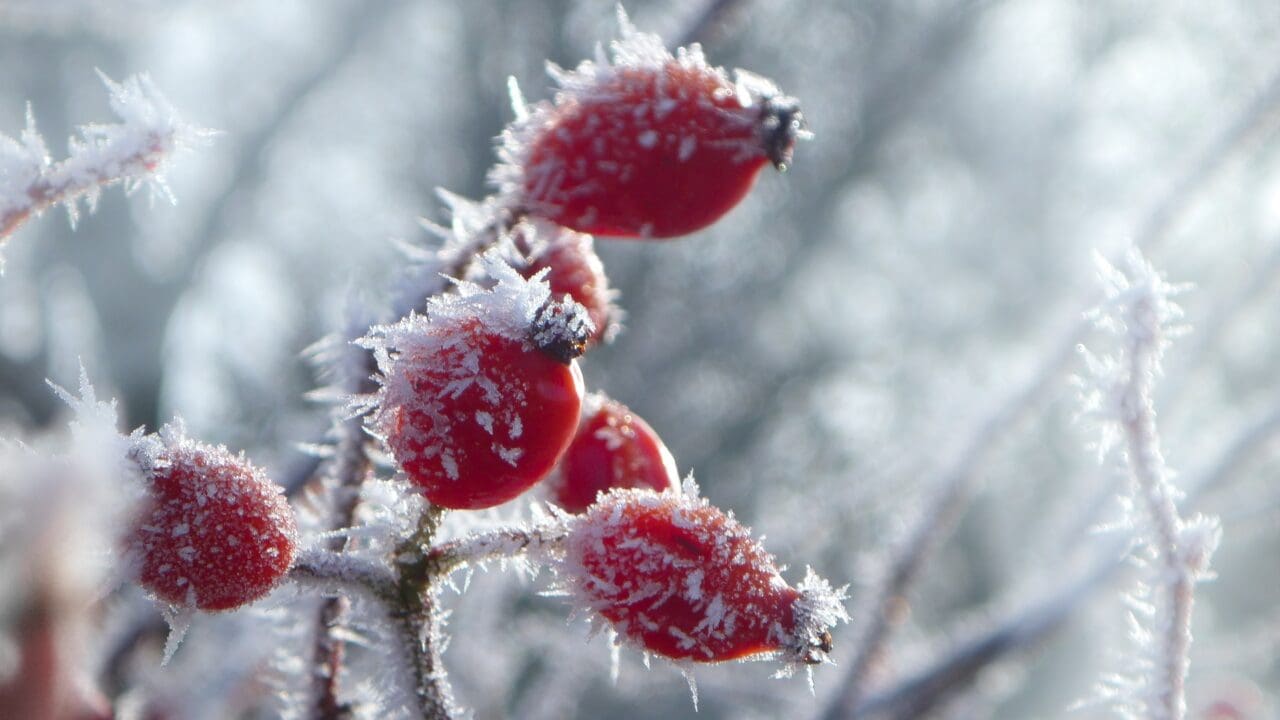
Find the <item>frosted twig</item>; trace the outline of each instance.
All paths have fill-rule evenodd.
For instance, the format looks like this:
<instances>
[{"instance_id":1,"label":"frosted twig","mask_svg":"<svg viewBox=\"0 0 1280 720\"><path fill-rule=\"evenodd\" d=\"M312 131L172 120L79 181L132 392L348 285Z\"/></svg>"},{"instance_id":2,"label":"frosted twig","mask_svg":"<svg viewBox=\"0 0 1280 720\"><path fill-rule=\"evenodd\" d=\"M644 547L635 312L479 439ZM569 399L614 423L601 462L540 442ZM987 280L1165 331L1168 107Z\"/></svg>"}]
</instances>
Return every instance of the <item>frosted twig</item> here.
<instances>
[{"instance_id":1,"label":"frosted twig","mask_svg":"<svg viewBox=\"0 0 1280 720\"><path fill-rule=\"evenodd\" d=\"M470 535L435 546L428 555L428 560L433 566L434 573L441 577L458 568L497 559L508 559L529 554L537 554L555 550L566 537L567 526L557 518L528 527L508 527Z\"/></svg>"},{"instance_id":2,"label":"frosted twig","mask_svg":"<svg viewBox=\"0 0 1280 720\"><path fill-rule=\"evenodd\" d=\"M441 657L443 638L441 613L437 605L438 581L427 553L444 512L437 508L427 508L420 517L417 530L396 548L394 558L398 577L392 618L400 626L400 636L410 663L415 685L413 692L424 720L451 720L455 715L455 705Z\"/></svg>"},{"instance_id":3,"label":"frosted twig","mask_svg":"<svg viewBox=\"0 0 1280 720\"><path fill-rule=\"evenodd\" d=\"M163 169L177 151L203 140L210 132L184 122L173 107L154 86L146 74L135 75L118 84L99 73L110 94L110 106L120 120L119 124L81 126L78 138L71 138L69 158L57 163L51 161L44 141L36 130L33 112L28 108L26 126L18 140L0 134L0 240L6 238L28 219L57 204L64 204L75 222L78 202L84 198L92 211L103 188L121 182L128 193L145 183L164 196L173 199L162 178Z\"/></svg>"},{"instance_id":4,"label":"frosted twig","mask_svg":"<svg viewBox=\"0 0 1280 720\"><path fill-rule=\"evenodd\" d=\"M1143 538L1155 556L1157 568L1150 590L1156 606L1148 632L1158 646L1147 678L1142 679L1147 696L1121 699L1125 703L1136 702L1152 720L1181 720L1185 714L1185 680L1189 663L1190 627L1195 582L1207 573L1209 559L1218 542L1220 531L1216 519L1194 519L1188 524L1180 517L1176 504L1179 494L1171 481L1161 449L1151 392L1172 324L1181 317L1180 309L1169 299L1176 291L1135 250L1127 255L1120 270L1104 263L1100 270L1108 285L1107 302L1097 316L1100 326L1122 336L1123 362L1114 366L1096 359L1090 364L1116 380L1113 388L1104 387L1094 395L1113 402L1114 415L1124 439L1125 455L1138 498L1150 521L1150 535Z\"/></svg>"},{"instance_id":5,"label":"frosted twig","mask_svg":"<svg viewBox=\"0 0 1280 720\"><path fill-rule=\"evenodd\" d=\"M328 594L343 591L354 591L365 592L387 603L395 597L396 580L391 572L377 563L348 555L320 549L307 549L299 552L288 576L296 582L312 587L320 588Z\"/></svg>"}]
</instances>

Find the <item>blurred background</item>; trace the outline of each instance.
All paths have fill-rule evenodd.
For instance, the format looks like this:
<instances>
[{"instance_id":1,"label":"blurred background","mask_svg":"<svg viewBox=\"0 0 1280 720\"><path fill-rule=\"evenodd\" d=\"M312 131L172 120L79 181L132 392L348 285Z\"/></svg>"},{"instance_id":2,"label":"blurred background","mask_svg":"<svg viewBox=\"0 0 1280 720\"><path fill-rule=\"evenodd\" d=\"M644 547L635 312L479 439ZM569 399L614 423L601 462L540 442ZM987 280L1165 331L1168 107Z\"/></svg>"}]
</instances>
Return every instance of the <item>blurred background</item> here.
<instances>
[{"instance_id":1,"label":"blurred background","mask_svg":"<svg viewBox=\"0 0 1280 720\"><path fill-rule=\"evenodd\" d=\"M1155 398L1168 461L1188 494L1182 510L1220 515L1225 535L1196 607L1189 716L1206 719L1275 717L1280 655L1280 333L1280 4L1255 0L1141 2L1053 0L633 0L625 5L640 30L701 39L711 63L759 72L799 99L814 134L785 175L768 172L742 206L706 232L668 243L596 241L627 315L623 334L584 364L589 386L605 390L647 419L711 500L762 533L794 582L808 565L849 590L854 621L837 635L836 666L817 669L813 694L803 679L770 680L766 664L698 668L702 718L768 718L857 717L1110 717L1095 687L1133 661L1122 591L1133 583L1105 526L1120 516L1125 475L1094 451L1099 429L1080 414L1078 342L1105 356L1118 349L1080 324L1099 297L1093 258L1138 243L1170 280L1196 286L1180 298L1191 333L1170 347ZM220 132L208 146L184 155L168 176L177 205L110 190L73 231L59 210L27 224L2 247L7 264L0 280L0 426L27 436L66 421L45 379L72 386L82 361L104 396L118 397L129 428L183 416L193 436L241 449L285 479L310 462L295 446L323 432L328 411L303 397L320 382L301 351L342 324L351 305L382 306L403 262L392 240L431 243L417 219L447 220L434 188L480 198L496 135L511 118L505 80L514 75L531 101L550 97L543 60L571 67L616 33L612 0L0 0L0 133L18 134L28 101L55 157L77 124L113 121L95 67L117 79L145 70L187 119ZM608 641L591 640L541 584L493 571L477 575L464 595L449 594L451 643L445 657L460 700L481 718L671 718L694 712L677 670L624 651L620 681L610 683ZM266 659L210 653L232 635L196 630L171 668L138 671L193 717L273 716L281 710L246 689ZM901 587L882 588L904 556L917 557Z\"/></svg>"}]
</instances>

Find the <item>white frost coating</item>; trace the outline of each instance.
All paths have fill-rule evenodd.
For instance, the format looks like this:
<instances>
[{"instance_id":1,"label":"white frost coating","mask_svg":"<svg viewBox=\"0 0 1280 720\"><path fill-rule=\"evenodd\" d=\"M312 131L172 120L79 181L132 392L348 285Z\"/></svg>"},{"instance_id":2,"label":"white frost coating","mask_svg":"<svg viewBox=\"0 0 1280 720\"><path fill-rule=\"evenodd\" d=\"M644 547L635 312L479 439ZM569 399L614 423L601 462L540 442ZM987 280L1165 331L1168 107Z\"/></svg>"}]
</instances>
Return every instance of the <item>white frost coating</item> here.
<instances>
[{"instance_id":1,"label":"white frost coating","mask_svg":"<svg viewBox=\"0 0 1280 720\"><path fill-rule=\"evenodd\" d=\"M110 94L110 106L121 122L110 125L86 125L79 129L80 135L69 140L69 158L57 163L52 162L43 140L37 132L32 111L28 108L26 126L18 140L0 134L0 241L28 219L55 204L65 205L74 224L77 217L77 202L83 197L92 211L103 187L122 182L129 193L145 183L156 193L172 200L172 195L163 180L163 170L177 151L204 141L212 133L184 121L145 74L135 75L118 84L99 72Z\"/></svg>"},{"instance_id":2,"label":"white frost coating","mask_svg":"<svg viewBox=\"0 0 1280 720\"><path fill-rule=\"evenodd\" d=\"M678 157L679 161L684 162L691 158L697 147L697 137L690 135L683 138L680 143L678 151Z\"/></svg>"},{"instance_id":3,"label":"white frost coating","mask_svg":"<svg viewBox=\"0 0 1280 720\"><path fill-rule=\"evenodd\" d=\"M532 323L538 311L550 298L550 290L541 273L527 280L504 260L500 249L491 249L483 254L480 260L486 275L497 282L491 289L468 281L456 281L456 293L430 297L425 315L415 313L393 324L376 326L356 344L374 351L381 369L385 372L397 356L426 353L458 341L458 334L429 332L432 328L447 327L471 320L478 320L488 329L518 341L526 340Z\"/></svg>"}]
</instances>

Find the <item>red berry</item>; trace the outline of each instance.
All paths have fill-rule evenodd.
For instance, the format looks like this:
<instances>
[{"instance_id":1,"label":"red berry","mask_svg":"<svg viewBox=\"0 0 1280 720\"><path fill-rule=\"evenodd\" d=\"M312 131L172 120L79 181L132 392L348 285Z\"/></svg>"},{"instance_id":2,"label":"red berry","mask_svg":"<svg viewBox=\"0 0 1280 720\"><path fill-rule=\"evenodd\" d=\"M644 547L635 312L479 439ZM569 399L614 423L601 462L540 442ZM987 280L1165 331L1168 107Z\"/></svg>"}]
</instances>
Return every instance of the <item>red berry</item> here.
<instances>
[{"instance_id":1,"label":"red berry","mask_svg":"<svg viewBox=\"0 0 1280 720\"><path fill-rule=\"evenodd\" d=\"M297 532L293 514L279 487L242 456L232 455L226 448L205 445L183 438L180 429L171 427L162 432L159 442L139 443L137 456L148 481L148 498L130 537L129 552L139 561L139 583L164 603L208 611L226 610L252 602L269 592L289 569L297 546Z\"/></svg>"},{"instance_id":2,"label":"red berry","mask_svg":"<svg viewBox=\"0 0 1280 720\"><path fill-rule=\"evenodd\" d=\"M503 161L492 175L509 206L581 232L618 237L667 238L691 233L715 222L746 195L766 161L782 169L789 163L795 140L805 133L796 100L781 95L771 83L742 72L734 83L723 70L708 65L697 45L671 56L657 36L638 33L624 22L621 40L614 43L614 63L585 61L574 71L558 76L561 87L553 103L541 103L527 117L519 118L504 134Z\"/></svg>"},{"instance_id":3,"label":"red berry","mask_svg":"<svg viewBox=\"0 0 1280 720\"><path fill-rule=\"evenodd\" d=\"M659 492L679 489L679 478L672 456L653 429L642 419L619 402L597 394L589 397L583 419L576 436L548 482L553 501L571 513L581 513L594 503L599 493L616 488L650 489Z\"/></svg>"},{"instance_id":4,"label":"red berry","mask_svg":"<svg viewBox=\"0 0 1280 720\"><path fill-rule=\"evenodd\" d=\"M614 320L619 311L611 304L614 294L609 287L603 264L595 252L592 237L547 223L529 219L517 224L510 233L518 250L525 256L526 265L522 275L530 277L543 270L548 270L544 280L549 284L552 297L561 298L566 294L585 308L595 329L590 338L593 344L610 338L618 328Z\"/></svg>"},{"instance_id":5,"label":"red berry","mask_svg":"<svg viewBox=\"0 0 1280 720\"><path fill-rule=\"evenodd\" d=\"M581 352L589 327L580 306L548 303L549 290L544 282L527 282L492 253L486 256L487 272L499 282L490 291L464 283L458 295L432 298L426 316L413 315L393 326L381 327L365 342L376 349L384 380L371 428L382 435L407 479L418 487L432 503L451 509L491 508L515 497L547 475L568 444L579 421L583 382L573 355Z\"/></svg>"},{"instance_id":6,"label":"red berry","mask_svg":"<svg viewBox=\"0 0 1280 720\"><path fill-rule=\"evenodd\" d=\"M573 593L611 624L620 636L646 651L682 661L717 662L764 654L796 663L822 663L830 649L829 625L847 618L840 603L843 595L812 575L798 588L791 588L780 575L772 557L733 518L698 498L692 483L684 495L674 491L659 494L638 490L616 490L602 496L573 526L567 538L565 564Z\"/></svg>"}]
</instances>

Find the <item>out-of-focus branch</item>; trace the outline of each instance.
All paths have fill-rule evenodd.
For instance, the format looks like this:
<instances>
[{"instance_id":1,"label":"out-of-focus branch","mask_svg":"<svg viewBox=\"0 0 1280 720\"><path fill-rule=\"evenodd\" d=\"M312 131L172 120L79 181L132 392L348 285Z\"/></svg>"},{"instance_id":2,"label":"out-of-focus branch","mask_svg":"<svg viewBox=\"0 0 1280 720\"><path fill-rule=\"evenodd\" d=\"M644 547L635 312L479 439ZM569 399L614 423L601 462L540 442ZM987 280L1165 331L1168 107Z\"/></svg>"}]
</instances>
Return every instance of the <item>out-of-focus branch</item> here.
<instances>
[{"instance_id":1,"label":"out-of-focus branch","mask_svg":"<svg viewBox=\"0 0 1280 720\"><path fill-rule=\"evenodd\" d=\"M1149 697L1133 698L1155 720L1181 720L1186 713L1185 680L1189 664L1190 628L1196 578L1207 570L1208 559L1217 543L1217 522L1206 525L1206 532L1191 532L1177 511L1175 490L1164 462L1151 393L1165 343L1165 327L1174 311L1167 298L1170 291L1162 279L1136 254L1130 257L1122 277L1113 272L1115 286L1110 293L1120 303L1116 317L1122 321L1126 374L1116 400L1115 412L1126 441L1128 465L1140 500L1151 522L1151 537L1145 539L1155 553L1158 569L1149 587L1157 604L1149 632L1159 647L1145 682Z\"/></svg>"},{"instance_id":2,"label":"out-of-focus branch","mask_svg":"<svg viewBox=\"0 0 1280 720\"><path fill-rule=\"evenodd\" d=\"M981 461L1018 418L1040 403L1064 366L1074 357L1074 349L1090 325L1085 319L1072 324L1059 342L1053 343L1032 379L998 404L965 443L956 460L933 483L938 488L931 501L913 523L905 541L893 555L883 581L874 592L870 615L840 690L821 716L826 720L855 716L868 670L875 663L892 631L891 617L940 539L950 534L966 506L975 473ZM1158 247L1199 190L1256 135L1269 125L1280 109L1280 71L1266 84L1266 90L1248 106L1209 145L1138 223L1135 243L1142 251ZM1093 306L1092 300L1081 306Z\"/></svg>"},{"instance_id":3,"label":"out-of-focus branch","mask_svg":"<svg viewBox=\"0 0 1280 720\"><path fill-rule=\"evenodd\" d=\"M43 139L36 130L34 116L29 108L26 127L17 140L0 134L0 242L29 219L58 204L65 204L74 221L77 214L77 202L84 198L92 209L102 189L115 184L123 184L127 192L148 181L167 194L159 175L178 151L204 139L210 132L186 123L152 83L146 74L133 76L118 84L101 75L110 95L111 108L122 122L112 125L88 125L80 128L80 138L72 138L69 158L57 163L51 161Z\"/></svg>"},{"instance_id":4,"label":"out-of-focus branch","mask_svg":"<svg viewBox=\"0 0 1280 720\"><path fill-rule=\"evenodd\" d=\"M1015 654L1032 651L1064 626L1074 611L1122 566L1123 552L1112 543L1088 572L1065 584L1037 602L1027 604L1021 610L1004 614L998 622L964 640L956 641L940 656L916 672L861 700L851 716L879 720L908 720L924 717L973 684L984 669Z\"/></svg>"},{"instance_id":5,"label":"out-of-focus branch","mask_svg":"<svg viewBox=\"0 0 1280 720\"><path fill-rule=\"evenodd\" d=\"M1062 584L1042 601L1024 606L1024 610L1006 615L969 639L952 644L919 670L861 698L849 717L903 720L922 716L970 687L985 667L1003 660L1011 654L1030 651L1060 629L1075 609L1108 581L1123 565L1132 537L1125 535L1099 545L1093 552L1095 560L1086 574ZM1216 461L1187 479L1184 511L1195 506L1208 490L1227 484L1239 475L1257 449L1280 432L1280 410L1279 406L1244 428L1224 445ZM1088 517L1075 524L1082 525L1096 524L1097 503L1088 503Z\"/></svg>"},{"instance_id":6,"label":"out-of-focus branch","mask_svg":"<svg viewBox=\"0 0 1280 720\"><path fill-rule=\"evenodd\" d=\"M732 15L746 5L745 0L706 0L703 7L674 38L674 45L678 47L686 47L694 43L705 44L716 39Z\"/></svg>"},{"instance_id":7,"label":"out-of-focus branch","mask_svg":"<svg viewBox=\"0 0 1280 720\"><path fill-rule=\"evenodd\" d=\"M341 672L344 666L345 644L339 633L349 606L349 600L341 595L325 599L319 612L313 656L312 674L316 714L320 720L339 720L350 715L349 710L339 699ZM332 503L331 529L342 529L352 524L360 496L360 486L371 470L371 464L364 448L365 438L360 417L346 418L338 428L340 436L331 467L333 479L331 484L326 486L328 502ZM342 552L348 544L347 537L336 537L329 541L329 551Z\"/></svg>"},{"instance_id":8,"label":"out-of-focus branch","mask_svg":"<svg viewBox=\"0 0 1280 720\"><path fill-rule=\"evenodd\" d=\"M1234 117L1233 121L1213 140L1161 195L1136 228L1133 241L1140 250L1149 252L1163 242L1172 227L1186 212L1194 199L1232 158L1238 157L1251 141L1271 130L1280 116L1280 69L1276 69L1256 97Z\"/></svg>"},{"instance_id":9,"label":"out-of-focus branch","mask_svg":"<svg viewBox=\"0 0 1280 720\"><path fill-rule=\"evenodd\" d=\"M203 220L193 234L193 260L168 284L175 295L189 287L199 263L195 261L225 233L228 222L238 214L237 199L257 196L265 179L268 159L267 150L287 127L306 99L332 79L355 53L366 33L379 26L403 0L381 0L357 4L348 16L337 21L343 29L343 35L330 46L329 52L297 78L295 82L281 92L273 113L264 118L234 149L234 161L221 193L215 197L204 212Z\"/></svg>"},{"instance_id":10,"label":"out-of-focus branch","mask_svg":"<svg viewBox=\"0 0 1280 720\"><path fill-rule=\"evenodd\" d=\"M821 716L826 720L858 716L857 709L861 693L872 666L879 661L882 650L893 630L895 610L902 603L938 543L953 530L968 502L975 476L996 444L1023 415L1036 405L1056 379L1056 372L1072 354L1075 342L1061 347L1055 347L1055 351L1019 389L989 413L944 472L934 482L935 492L903 541L892 554L889 567L861 616L867 623L858 641L854 655L842 680L842 688Z\"/></svg>"}]
</instances>

